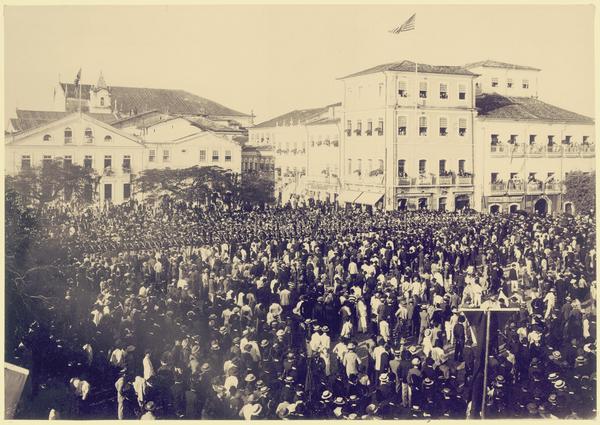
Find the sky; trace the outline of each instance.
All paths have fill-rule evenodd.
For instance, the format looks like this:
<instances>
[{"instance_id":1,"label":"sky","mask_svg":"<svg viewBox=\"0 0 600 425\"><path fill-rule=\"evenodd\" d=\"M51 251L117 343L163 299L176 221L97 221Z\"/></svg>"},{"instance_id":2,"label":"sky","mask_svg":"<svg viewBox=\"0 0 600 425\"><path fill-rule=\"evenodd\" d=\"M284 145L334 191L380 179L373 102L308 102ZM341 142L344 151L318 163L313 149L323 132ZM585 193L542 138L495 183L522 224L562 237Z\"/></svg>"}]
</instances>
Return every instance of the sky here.
<instances>
[{"instance_id":1,"label":"sky","mask_svg":"<svg viewBox=\"0 0 600 425\"><path fill-rule=\"evenodd\" d=\"M58 79L71 83L81 67L83 83L95 83L101 70L108 85L183 89L243 112L254 112L257 123L292 110L330 104L342 100L342 84L337 78L379 64L406 59L436 65L458 65L488 59L540 68L539 98L549 103L594 117L594 8L590 5L538 5L341 5L103 6L6 6L4 10L5 119L15 116L15 109L51 109L53 89ZM417 14L415 31L394 35L387 32L413 15Z\"/></svg>"}]
</instances>

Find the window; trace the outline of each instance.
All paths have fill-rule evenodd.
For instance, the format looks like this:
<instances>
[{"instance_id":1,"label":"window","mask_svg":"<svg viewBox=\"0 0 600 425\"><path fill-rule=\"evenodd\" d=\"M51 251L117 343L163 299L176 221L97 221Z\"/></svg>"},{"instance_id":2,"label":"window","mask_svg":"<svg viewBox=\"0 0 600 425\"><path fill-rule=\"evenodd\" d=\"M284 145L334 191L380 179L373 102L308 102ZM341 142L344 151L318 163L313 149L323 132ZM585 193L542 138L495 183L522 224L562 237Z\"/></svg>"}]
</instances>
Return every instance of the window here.
<instances>
[{"instance_id":1,"label":"window","mask_svg":"<svg viewBox=\"0 0 600 425\"><path fill-rule=\"evenodd\" d=\"M352 160L350 159L348 159L348 166L347 173L350 174L353 172L352 167Z\"/></svg>"},{"instance_id":2,"label":"window","mask_svg":"<svg viewBox=\"0 0 600 425\"><path fill-rule=\"evenodd\" d=\"M419 159L419 174L422 175L426 173L426 161L425 159L421 159L420 161Z\"/></svg>"},{"instance_id":3,"label":"window","mask_svg":"<svg viewBox=\"0 0 600 425\"><path fill-rule=\"evenodd\" d=\"M518 173L514 172L511 172L510 175L510 180L516 180L518 177Z\"/></svg>"},{"instance_id":4,"label":"window","mask_svg":"<svg viewBox=\"0 0 600 425\"><path fill-rule=\"evenodd\" d=\"M547 175L547 180L549 181L554 177L555 173L553 172L548 172Z\"/></svg>"},{"instance_id":5,"label":"window","mask_svg":"<svg viewBox=\"0 0 600 425\"><path fill-rule=\"evenodd\" d=\"M440 126L439 131L440 136L446 136L447 134L448 121L447 118L441 116L439 126Z\"/></svg>"},{"instance_id":6,"label":"window","mask_svg":"<svg viewBox=\"0 0 600 425\"><path fill-rule=\"evenodd\" d=\"M420 118L419 116L419 135L422 136L426 136L427 134L427 119L425 116L421 116Z\"/></svg>"},{"instance_id":7,"label":"window","mask_svg":"<svg viewBox=\"0 0 600 425\"><path fill-rule=\"evenodd\" d=\"M154 149L150 149L149 152L149 162L154 162L155 160L156 154L156 150Z\"/></svg>"},{"instance_id":8,"label":"window","mask_svg":"<svg viewBox=\"0 0 600 425\"><path fill-rule=\"evenodd\" d=\"M513 83L512 79L508 78L510 79L507 79L507 88L512 88L513 84Z\"/></svg>"},{"instance_id":9,"label":"window","mask_svg":"<svg viewBox=\"0 0 600 425\"><path fill-rule=\"evenodd\" d=\"M522 88L524 89L528 89L529 87L529 81L527 79L523 79L522 82Z\"/></svg>"},{"instance_id":10,"label":"window","mask_svg":"<svg viewBox=\"0 0 600 425\"><path fill-rule=\"evenodd\" d=\"M399 116L398 119L398 135L402 135L402 136L407 134L407 117L405 116Z\"/></svg>"},{"instance_id":11,"label":"window","mask_svg":"<svg viewBox=\"0 0 600 425\"><path fill-rule=\"evenodd\" d=\"M367 128L366 135L370 136L371 134L372 136L372 122L370 119L367 123Z\"/></svg>"},{"instance_id":12,"label":"window","mask_svg":"<svg viewBox=\"0 0 600 425\"><path fill-rule=\"evenodd\" d=\"M170 151L168 150L163 150L163 162L168 162L170 159Z\"/></svg>"},{"instance_id":13,"label":"window","mask_svg":"<svg viewBox=\"0 0 600 425\"><path fill-rule=\"evenodd\" d=\"M347 120L346 133L349 137L351 135L352 129L352 122L351 120ZM314 146L314 140L312 143L312 146Z\"/></svg>"},{"instance_id":14,"label":"window","mask_svg":"<svg viewBox=\"0 0 600 425\"><path fill-rule=\"evenodd\" d=\"M50 141L52 140L52 136L49 134L45 134L43 137L43 141Z\"/></svg>"},{"instance_id":15,"label":"window","mask_svg":"<svg viewBox=\"0 0 600 425\"><path fill-rule=\"evenodd\" d=\"M403 97L404 98L408 97L407 82L406 80L400 80L398 84L398 93L399 97Z\"/></svg>"},{"instance_id":16,"label":"window","mask_svg":"<svg viewBox=\"0 0 600 425\"><path fill-rule=\"evenodd\" d=\"M406 161L402 159L403 160L398 160L397 164L398 174L399 177L403 177L406 175L405 168L405 163Z\"/></svg>"},{"instance_id":17,"label":"window","mask_svg":"<svg viewBox=\"0 0 600 425\"><path fill-rule=\"evenodd\" d=\"M225 162L231 162L232 158L232 155L231 150L226 150L225 153Z\"/></svg>"},{"instance_id":18,"label":"window","mask_svg":"<svg viewBox=\"0 0 600 425\"><path fill-rule=\"evenodd\" d=\"M517 137L519 136L512 134L510 136L509 143L512 144L516 144L517 142Z\"/></svg>"},{"instance_id":19,"label":"window","mask_svg":"<svg viewBox=\"0 0 600 425\"><path fill-rule=\"evenodd\" d=\"M64 158L63 162L63 166L66 168L70 167L72 164L72 156L70 155L65 155Z\"/></svg>"},{"instance_id":20,"label":"window","mask_svg":"<svg viewBox=\"0 0 600 425\"><path fill-rule=\"evenodd\" d=\"M459 121L459 136L465 136L467 129L467 119L465 118L460 118Z\"/></svg>"},{"instance_id":21,"label":"window","mask_svg":"<svg viewBox=\"0 0 600 425\"><path fill-rule=\"evenodd\" d=\"M571 144L571 136L569 135L565 135L565 138L564 143L567 144Z\"/></svg>"},{"instance_id":22,"label":"window","mask_svg":"<svg viewBox=\"0 0 600 425\"><path fill-rule=\"evenodd\" d=\"M492 173L491 174L491 183L497 183L498 181L499 173L495 172L494 172Z\"/></svg>"},{"instance_id":23,"label":"window","mask_svg":"<svg viewBox=\"0 0 600 425\"><path fill-rule=\"evenodd\" d=\"M491 86L493 87L497 87L499 83L498 80L498 78L492 78L491 82Z\"/></svg>"},{"instance_id":24,"label":"window","mask_svg":"<svg viewBox=\"0 0 600 425\"><path fill-rule=\"evenodd\" d=\"M444 159L440 160L439 161L439 175L444 175L446 172L446 160L442 160Z\"/></svg>"},{"instance_id":25,"label":"window","mask_svg":"<svg viewBox=\"0 0 600 425\"><path fill-rule=\"evenodd\" d=\"M112 167L112 156L108 155L105 155L104 160L104 167L105 169L111 167Z\"/></svg>"},{"instance_id":26,"label":"window","mask_svg":"<svg viewBox=\"0 0 600 425\"><path fill-rule=\"evenodd\" d=\"M446 83L441 83L440 86L440 99L448 99L448 87Z\"/></svg>"},{"instance_id":27,"label":"window","mask_svg":"<svg viewBox=\"0 0 600 425\"><path fill-rule=\"evenodd\" d=\"M459 95L458 93L459 100L465 100L466 98L466 86L462 84L460 84L459 87Z\"/></svg>"},{"instance_id":28,"label":"window","mask_svg":"<svg viewBox=\"0 0 600 425\"><path fill-rule=\"evenodd\" d=\"M108 136L105 136L104 141L105 142L109 143L112 142L112 137L110 135L106 135Z\"/></svg>"},{"instance_id":29,"label":"window","mask_svg":"<svg viewBox=\"0 0 600 425\"><path fill-rule=\"evenodd\" d=\"M358 120L357 123L357 127L355 131L356 135L360 136L362 132L362 124L361 120Z\"/></svg>"},{"instance_id":30,"label":"window","mask_svg":"<svg viewBox=\"0 0 600 425\"><path fill-rule=\"evenodd\" d=\"M549 145L553 145L554 141L554 137L553 135L549 135L547 136L548 144Z\"/></svg>"},{"instance_id":31,"label":"window","mask_svg":"<svg viewBox=\"0 0 600 425\"><path fill-rule=\"evenodd\" d=\"M123 198L125 199L129 199L131 196L131 184L129 183L124 183L123 186Z\"/></svg>"},{"instance_id":32,"label":"window","mask_svg":"<svg viewBox=\"0 0 600 425\"><path fill-rule=\"evenodd\" d=\"M384 165L383 160L379 159L381 160L378 160L378 170L382 170L383 172Z\"/></svg>"},{"instance_id":33,"label":"window","mask_svg":"<svg viewBox=\"0 0 600 425\"><path fill-rule=\"evenodd\" d=\"M536 136L535 134L531 134L530 136L529 134L529 142L530 144L534 144L536 140Z\"/></svg>"},{"instance_id":34,"label":"window","mask_svg":"<svg viewBox=\"0 0 600 425\"><path fill-rule=\"evenodd\" d=\"M582 136L582 143L586 145L590 142L587 141L589 140L589 136Z\"/></svg>"},{"instance_id":35,"label":"window","mask_svg":"<svg viewBox=\"0 0 600 425\"><path fill-rule=\"evenodd\" d=\"M89 169L93 168L92 167L93 160L91 155L86 155L84 158L84 168Z\"/></svg>"},{"instance_id":36,"label":"window","mask_svg":"<svg viewBox=\"0 0 600 425\"><path fill-rule=\"evenodd\" d=\"M131 169L131 156L129 155L125 155L123 158L123 160L122 167L124 171L129 172Z\"/></svg>"},{"instance_id":37,"label":"window","mask_svg":"<svg viewBox=\"0 0 600 425\"><path fill-rule=\"evenodd\" d=\"M43 157L42 164L44 167L49 165L52 161L52 156L50 155L44 155Z\"/></svg>"},{"instance_id":38,"label":"window","mask_svg":"<svg viewBox=\"0 0 600 425\"><path fill-rule=\"evenodd\" d=\"M105 101L104 97L101 97L100 100L100 106L104 106L105 105Z\"/></svg>"},{"instance_id":39,"label":"window","mask_svg":"<svg viewBox=\"0 0 600 425\"><path fill-rule=\"evenodd\" d=\"M22 156L21 157L21 169L30 169L31 167L31 159L30 155L24 155Z\"/></svg>"},{"instance_id":40,"label":"window","mask_svg":"<svg viewBox=\"0 0 600 425\"><path fill-rule=\"evenodd\" d=\"M466 160L462 159L458 161L458 173L460 174L464 174L465 172L465 161Z\"/></svg>"},{"instance_id":41,"label":"window","mask_svg":"<svg viewBox=\"0 0 600 425\"><path fill-rule=\"evenodd\" d=\"M427 82L420 82L419 87L419 97L422 98L427 98Z\"/></svg>"},{"instance_id":42,"label":"window","mask_svg":"<svg viewBox=\"0 0 600 425\"><path fill-rule=\"evenodd\" d=\"M379 118L378 123L377 132L378 130L378 135L383 135L384 129L384 122L382 118Z\"/></svg>"},{"instance_id":43,"label":"window","mask_svg":"<svg viewBox=\"0 0 600 425\"><path fill-rule=\"evenodd\" d=\"M212 155L212 162L218 162L219 160L219 151L217 150L213 150Z\"/></svg>"},{"instance_id":44,"label":"window","mask_svg":"<svg viewBox=\"0 0 600 425\"><path fill-rule=\"evenodd\" d=\"M65 144L73 143L72 142L72 131L70 128L66 128L64 131L64 140Z\"/></svg>"},{"instance_id":45,"label":"window","mask_svg":"<svg viewBox=\"0 0 600 425\"><path fill-rule=\"evenodd\" d=\"M494 146L498 144L499 143L499 139L497 134L491 134L491 145Z\"/></svg>"},{"instance_id":46,"label":"window","mask_svg":"<svg viewBox=\"0 0 600 425\"><path fill-rule=\"evenodd\" d=\"M529 174L528 181L535 181L536 179L536 173L534 172L530 172Z\"/></svg>"},{"instance_id":47,"label":"window","mask_svg":"<svg viewBox=\"0 0 600 425\"><path fill-rule=\"evenodd\" d=\"M93 139L93 132L91 128L86 128L84 131L84 136L88 142L92 139Z\"/></svg>"}]
</instances>

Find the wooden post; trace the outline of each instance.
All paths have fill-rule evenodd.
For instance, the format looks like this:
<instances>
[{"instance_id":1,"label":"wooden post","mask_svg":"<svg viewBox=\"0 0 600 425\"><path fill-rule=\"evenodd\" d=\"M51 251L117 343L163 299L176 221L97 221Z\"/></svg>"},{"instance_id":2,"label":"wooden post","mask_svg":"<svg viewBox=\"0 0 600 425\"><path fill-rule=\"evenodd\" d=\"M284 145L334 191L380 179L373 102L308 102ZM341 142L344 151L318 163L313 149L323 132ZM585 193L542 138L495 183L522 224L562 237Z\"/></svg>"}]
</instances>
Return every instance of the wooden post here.
<instances>
[{"instance_id":1,"label":"wooden post","mask_svg":"<svg viewBox=\"0 0 600 425\"><path fill-rule=\"evenodd\" d=\"M490 322L491 314L490 310L486 310L486 325L485 348L484 371L483 385L483 389L481 411L481 418L485 420L485 411L487 391L487 382L488 362L489 352L490 326Z\"/></svg>"}]
</instances>

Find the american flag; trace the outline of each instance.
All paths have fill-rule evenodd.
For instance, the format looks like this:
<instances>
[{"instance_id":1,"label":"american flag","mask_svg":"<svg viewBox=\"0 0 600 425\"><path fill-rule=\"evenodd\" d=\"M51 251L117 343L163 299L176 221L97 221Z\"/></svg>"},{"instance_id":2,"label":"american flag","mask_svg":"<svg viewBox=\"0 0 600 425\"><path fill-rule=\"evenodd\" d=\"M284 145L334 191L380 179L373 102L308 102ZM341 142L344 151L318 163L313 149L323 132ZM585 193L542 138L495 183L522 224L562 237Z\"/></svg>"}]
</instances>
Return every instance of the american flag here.
<instances>
[{"instance_id":1,"label":"american flag","mask_svg":"<svg viewBox=\"0 0 600 425\"><path fill-rule=\"evenodd\" d=\"M415 29L416 13L415 13L405 22L402 25L391 30L389 32L394 34L398 34L402 32L414 30Z\"/></svg>"}]
</instances>

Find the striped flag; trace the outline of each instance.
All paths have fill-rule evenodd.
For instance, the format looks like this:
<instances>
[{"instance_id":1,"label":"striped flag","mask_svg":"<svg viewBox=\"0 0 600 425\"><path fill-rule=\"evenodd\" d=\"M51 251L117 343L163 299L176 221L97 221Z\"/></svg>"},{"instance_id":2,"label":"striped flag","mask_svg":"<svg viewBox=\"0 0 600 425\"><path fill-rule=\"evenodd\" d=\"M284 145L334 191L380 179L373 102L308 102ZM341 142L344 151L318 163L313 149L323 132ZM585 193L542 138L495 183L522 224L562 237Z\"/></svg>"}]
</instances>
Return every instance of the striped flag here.
<instances>
[{"instance_id":1,"label":"striped flag","mask_svg":"<svg viewBox=\"0 0 600 425\"><path fill-rule=\"evenodd\" d=\"M415 29L416 13L415 13L405 22L402 25L391 30L389 32L394 34L398 34L402 32L410 31Z\"/></svg>"}]
</instances>

